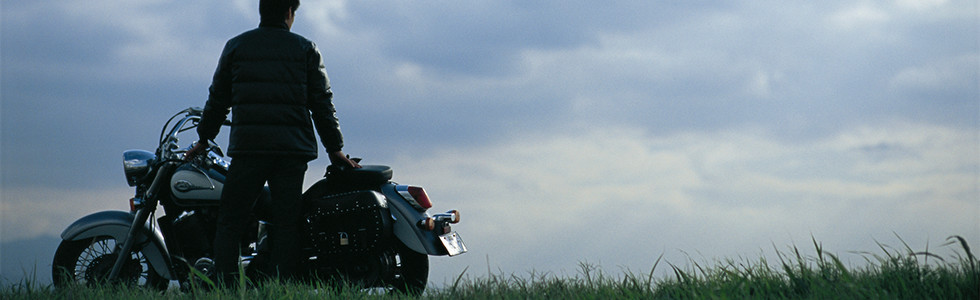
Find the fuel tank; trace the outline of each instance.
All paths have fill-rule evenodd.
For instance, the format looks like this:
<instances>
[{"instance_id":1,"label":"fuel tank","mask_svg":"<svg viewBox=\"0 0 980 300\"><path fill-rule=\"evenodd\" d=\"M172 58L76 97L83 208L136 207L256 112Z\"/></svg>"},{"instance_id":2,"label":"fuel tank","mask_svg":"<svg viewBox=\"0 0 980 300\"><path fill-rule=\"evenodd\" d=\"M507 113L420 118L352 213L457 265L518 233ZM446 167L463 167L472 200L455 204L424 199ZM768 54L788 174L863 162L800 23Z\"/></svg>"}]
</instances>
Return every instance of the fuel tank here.
<instances>
[{"instance_id":1,"label":"fuel tank","mask_svg":"<svg viewBox=\"0 0 980 300\"><path fill-rule=\"evenodd\" d=\"M217 206L220 202L223 185L225 177L222 173L212 169L208 170L203 170L195 167L189 164L183 164L174 174L171 178L170 185L171 190L175 203L182 206Z\"/></svg>"}]
</instances>

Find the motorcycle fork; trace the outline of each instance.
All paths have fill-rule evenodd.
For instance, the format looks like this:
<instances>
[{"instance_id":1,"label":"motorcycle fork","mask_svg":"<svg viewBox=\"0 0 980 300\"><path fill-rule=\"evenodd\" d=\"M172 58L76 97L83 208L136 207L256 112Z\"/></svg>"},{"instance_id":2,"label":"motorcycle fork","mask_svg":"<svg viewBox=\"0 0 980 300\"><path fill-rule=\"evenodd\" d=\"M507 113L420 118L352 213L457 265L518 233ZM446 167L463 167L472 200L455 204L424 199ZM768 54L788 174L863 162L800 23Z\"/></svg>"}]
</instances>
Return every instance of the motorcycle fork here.
<instances>
[{"instance_id":1,"label":"motorcycle fork","mask_svg":"<svg viewBox=\"0 0 980 300\"><path fill-rule=\"evenodd\" d=\"M136 238L151 214L155 211L158 201L156 193L159 189L162 183L173 171L177 165L175 162L166 162L158 173L144 197L150 203L144 203L144 205L137 210L136 215L125 240L121 248L118 248L113 266L108 276L109 281L115 280L118 276L130 252L133 248Z\"/></svg>"}]
</instances>

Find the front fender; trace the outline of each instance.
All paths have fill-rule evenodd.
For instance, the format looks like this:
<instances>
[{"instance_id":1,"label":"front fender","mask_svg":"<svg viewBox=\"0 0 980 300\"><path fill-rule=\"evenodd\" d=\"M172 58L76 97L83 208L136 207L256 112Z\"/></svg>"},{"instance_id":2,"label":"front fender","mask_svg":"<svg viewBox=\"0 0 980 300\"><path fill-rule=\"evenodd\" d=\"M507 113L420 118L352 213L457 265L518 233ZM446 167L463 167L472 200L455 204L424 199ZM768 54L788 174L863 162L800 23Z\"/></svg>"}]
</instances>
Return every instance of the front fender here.
<instances>
[{"instance_id":1,"label":"front fender","mask_svg":"<svg viewBox=\"0 0 980 300\"><path fill-rule=\"evenodd\" d=\"M103 211L88 215L79 219L67 227L61 234L62 239L72 241L101 236L112 236L121 246L126 240L130 227L134 221L135 214L122 211ZM177 278L172 272L170 256L165 244L162 233L152 220L148 220L143 227L135 242L134 247L138 247L156 272L164 278L172 280Z\"/></svg>"}]
</instances>

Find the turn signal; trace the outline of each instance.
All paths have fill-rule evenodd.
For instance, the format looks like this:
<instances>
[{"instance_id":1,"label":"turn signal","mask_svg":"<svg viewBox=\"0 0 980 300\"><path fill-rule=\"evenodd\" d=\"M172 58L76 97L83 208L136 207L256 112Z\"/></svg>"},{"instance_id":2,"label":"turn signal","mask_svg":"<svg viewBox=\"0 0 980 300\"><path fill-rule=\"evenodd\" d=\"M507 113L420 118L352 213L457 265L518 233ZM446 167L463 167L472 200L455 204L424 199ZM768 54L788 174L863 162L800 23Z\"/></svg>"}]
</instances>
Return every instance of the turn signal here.
<instances>
[{"instance_id":1,"label":"turn signal","mask_svg":"<svg viewBox=\"0 0 980 300\"><path fill-rule=\"evenodd\" d=\"M129 200L129 204L131 211L132 212L136 212L136 210L142 208L143 206L143 199L134 197Z\"/></svg>"},{"instance_id":2,"label":"turn signal","mask_svg":"<svg viewBox=\"0 0 980 300\"><path fill-rule=\"evenodd\" d=\"M446 222L453 224L459 223L460 219L460 214L458 210L450 210L445 213L437 214L434 216L437 221Z\"/></svg>"},{"instance_id":3,"label":"turn signal","mask_svg":"<svg viewBox=\"0 0 980 300\"><path fill-rule=\"evenodd\" d=\"M434 230L435 226L435 222L432 218L428 218L428 217L418 222L420 223L416 224L422 229L429 231L430 231Z\"/></svg>"},{"instance_id":4,"label":"turn signal","mask_svg":"<svg viewBox=\"0 0 980 300\"><path fill-rule=\"evenodd\" d=\"M449 223L456 224L460 222L460 214L458 210L452 210L447 213L449 213L453 216L452 220Z\"/></svg>"}]
</instances>

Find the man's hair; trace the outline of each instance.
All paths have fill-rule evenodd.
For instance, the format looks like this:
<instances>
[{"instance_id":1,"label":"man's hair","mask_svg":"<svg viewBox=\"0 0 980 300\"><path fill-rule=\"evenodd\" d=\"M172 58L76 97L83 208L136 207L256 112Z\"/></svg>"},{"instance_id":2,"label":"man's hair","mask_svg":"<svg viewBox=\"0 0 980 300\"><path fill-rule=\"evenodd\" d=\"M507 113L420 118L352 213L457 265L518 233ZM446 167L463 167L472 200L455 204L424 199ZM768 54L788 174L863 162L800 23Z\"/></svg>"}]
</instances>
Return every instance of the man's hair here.
<instances>
[{"instance_id":1,"label":"man's hair","mask_svg":"<svg viewBox=\"0 0 980 300\"><path fill-rule=\"evenodd\" d=\"M300 0L260 0L259 7L260 18L264 21L272 21L276 22L285 20L284 14L288 8L294 12L300 5Z\"/></svg>"}]
</instances>

